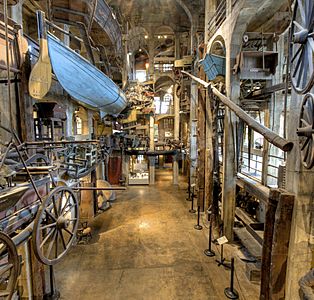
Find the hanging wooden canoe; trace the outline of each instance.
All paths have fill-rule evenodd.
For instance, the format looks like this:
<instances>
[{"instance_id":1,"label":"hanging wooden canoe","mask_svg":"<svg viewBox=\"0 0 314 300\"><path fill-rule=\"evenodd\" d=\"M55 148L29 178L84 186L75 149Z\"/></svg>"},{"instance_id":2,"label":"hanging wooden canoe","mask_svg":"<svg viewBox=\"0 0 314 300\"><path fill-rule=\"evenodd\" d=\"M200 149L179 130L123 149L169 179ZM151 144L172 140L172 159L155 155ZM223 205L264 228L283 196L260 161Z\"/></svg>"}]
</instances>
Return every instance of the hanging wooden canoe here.
<instances>
[{"instance_id":1,"label":"hanging wooden canoe","mask_svg":"<svg viewBox=\"0 0 314 300\"><path fill-rule=\"evenodd\" d=\"M58 80L64 89L76 100L92 108L98 109L106 114L117 115L126 107L127 103L126 97L120 88L108 77L84 58L74 51L65 45L58 39L49 33L47 34L49 54L53 70Z\"/></svg>"}]
</instances>

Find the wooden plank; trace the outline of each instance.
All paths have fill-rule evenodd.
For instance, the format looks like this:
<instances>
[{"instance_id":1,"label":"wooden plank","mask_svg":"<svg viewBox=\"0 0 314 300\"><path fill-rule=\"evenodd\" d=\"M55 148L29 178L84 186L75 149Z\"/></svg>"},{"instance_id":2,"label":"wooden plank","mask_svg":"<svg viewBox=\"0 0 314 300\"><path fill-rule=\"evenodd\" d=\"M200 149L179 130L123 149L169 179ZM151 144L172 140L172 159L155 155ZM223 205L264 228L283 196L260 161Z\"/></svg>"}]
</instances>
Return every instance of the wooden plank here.
<instances>
[{"instance_id":1,"label":"wooden plank","mask_svg":"<svg viewBox=\"0 0 314 300\"><path fill-rule=\"evenodd\" d=\"M265 220L264 241L262 253L261 281L260 300L270 300L270 293L269 288L270 278L271 256L273 239L274 227L274 221L278 202L280 195L280 190L274 189L270 191L269 202L268 200L267 206Z\"/></svg>"},{"instance_id":2,"label":"wooden plank","mask_svg":"<svg viewBox=\"0 0 314 300\"><path fill-rule=\"evenodd\" d=\"M238 173L237 178L237 185L242 188L250 194L255 197L267 204L270 196L270 189L267 187L243 175Z\"/></svg>"},{"instance_id":3,"label":"wooden plank","mask_svg":"<svg viewBox=\"0 0 314 300\"><path fill-rule=\"evenodd\" d=\"M282 193L280 196L279 201L276 212L274 226L274 232L272 244L271 265L270 271L271 275L270 288L270 299L274 300L285 299L285 286L289 244L291 227L293 209L294 205L294 195L290 193Z\"/></svg>"}]
</instances>

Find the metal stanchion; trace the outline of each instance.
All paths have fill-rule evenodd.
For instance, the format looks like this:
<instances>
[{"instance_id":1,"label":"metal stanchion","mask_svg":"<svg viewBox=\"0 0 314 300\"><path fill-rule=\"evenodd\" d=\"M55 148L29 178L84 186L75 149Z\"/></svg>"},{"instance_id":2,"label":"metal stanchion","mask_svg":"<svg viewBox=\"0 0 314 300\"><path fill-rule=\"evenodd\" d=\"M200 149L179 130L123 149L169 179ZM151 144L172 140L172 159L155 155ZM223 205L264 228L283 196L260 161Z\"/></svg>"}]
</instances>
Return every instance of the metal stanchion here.
<instances>
[{"instance_id":1,"label":"metal stanchion","mask_svg":"<svg viewBox=\"0 0 314 300\"><path fill-rule=\"evenodd\" d=\"M191 184L190 175L188 178L188 188L187 192L188 196L186 199L186 201L191 201Z\"/></svg>"},{"instance_id":2,"label":"metal stanchion","mask_svg":"<svg viewBox=\"0 0 314 300\"><path fill-rule=\"evenodd\" d=\"M215 256L215 252L214 251L213 252L211 248L212 238L212 220L211 213L212 212L208 211L209 219L209 237L208 241L209 239L208 249L204 250L204 254L209 257L211 257Z\"/></svg>"},{"instance_id":3,"label":"metal stanchion","mask_svg":"<svg viewBox=\"0 0 314 300\"><path fill-rule=\"evenodd\" d=\"M232 258L231 261L231 274L230 283L230 287L226 288L224 291L226 297L230 299L239 299L239 295L237 291L234 288L234 274L235 270L234 265L234 258Z\"/></svg>"},{"instance_id":4,"label":"metal stanchion","mask_svg":"<svg viewBox=\"0 0 314 300\"><path fill-rule=\"evenodd\" d=\"M230 268L230 265L226 263L226 259L224 257L224 246L225 245L221 244L221 248L220 255L221 253L220 258L220 260L216 260L216 261L218 264L218 266L224 266L226 268Z\"/></svg>"},{"instance_id":5,"label":"metal stanchion","mask_svg":"<svg viewBox=\"0 0 314 300\"><path fill-rule=\"evenodd\" d=\"M200 207L198 204L198 210L197 219L197 223L194 227L194 229L198 230L202 230L203 227L200 225Z\"/></svg>"},{"instance_id":6,"label":"metal stanchion","mask_svg":"<svg viewBox=\"0 0 314 300\"><path fill-rule=\"evenodd\" d=\"M191 209L188 211L191 213L195 213L196 212L194 208L194 200L195 196L194 191L194 185L192 189L191 200Z\"/></svg>"}]
</instances>

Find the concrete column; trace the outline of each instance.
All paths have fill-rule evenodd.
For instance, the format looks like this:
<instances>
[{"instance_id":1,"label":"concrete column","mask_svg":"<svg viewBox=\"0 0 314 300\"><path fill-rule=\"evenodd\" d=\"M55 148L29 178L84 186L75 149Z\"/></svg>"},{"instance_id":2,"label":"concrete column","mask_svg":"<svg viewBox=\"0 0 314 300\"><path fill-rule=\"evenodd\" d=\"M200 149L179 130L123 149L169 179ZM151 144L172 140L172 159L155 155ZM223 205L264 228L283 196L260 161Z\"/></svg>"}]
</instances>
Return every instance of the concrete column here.
<instances>
[{"instance_id":1,"label":"concrete column","mask_svg":"<svg viewBox=\"0 0 314 300\"><path fill-rule=\"evenodd\" d=\"M150 144L150 148L149 146L150 151L154 151L155 150L154 139L154 126L155 120L153 115L150 116L149 128ZM150 185L156 184L155 183L155 157L153 156L149 156L149 171Z\"/></svg>"},{"instance_id":2,"label":"concrete column","mask_svg":"<svg viewBox=\"0 0 314 300\"><path fill-rule=\"evenodd\" d=\"M191 184L195 183L196 176L197 160L197 117L198 95L198 89L197 85L193 80L191 83L190 116L190 170L190 180Z\"/></svg>"}]
</instances>

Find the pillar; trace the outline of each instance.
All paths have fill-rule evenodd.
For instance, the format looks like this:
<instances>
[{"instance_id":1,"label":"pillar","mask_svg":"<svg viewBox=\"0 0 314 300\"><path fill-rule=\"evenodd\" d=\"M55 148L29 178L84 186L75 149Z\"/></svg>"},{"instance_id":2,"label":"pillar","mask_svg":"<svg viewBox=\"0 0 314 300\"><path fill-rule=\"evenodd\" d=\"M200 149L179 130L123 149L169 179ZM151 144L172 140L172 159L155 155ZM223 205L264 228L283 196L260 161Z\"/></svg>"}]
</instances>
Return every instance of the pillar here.
<instances>
[{"instance_id":1,"label":"pillar","mask_svg":"<svg viewBox=\"0 0 314 300\"><path fill-rule=\"evenodd\" d=\"M180 138L180 99L177 95L177 89L179 88L179 84L176 83L174 87L174 98L173 96L174 102L174 140L178 141ZM179 170L178 158L178 155L174 155L173 158L173 183L174 185L178 185Z\"/></svg>"},{"instance_id":2,"label":"pillar","mask_svg":"<svg viewBox=\"0 0 314 300\"><path fill-rule=\"evenodd\" d=\"M198 94L198 89L197 85L198 84L193 81L191 83L191 89L190 110L190 181L193 185L196 181L197 155L197 116Z\"/></svg>"},{"instance_id":3,"label":"pillar","mask_svg":"<svg viewBox=\"0 0 314 300\"><path fill-rule=\"evenodd\" d=\"M226 106L225 110L224 127L224 137L223 141L224 145L223 162L223 185L222 196L223 230L224 234L228 239L229 241L233 240L233 230L235 214L236 190L236 168L235 159L236 161L235 152L235 139L236 117ZM231 58L231 45L226 45L226 81L227 95L232 101L237 102L239 101L240 91L240 83L239 78L231 73L231 70L236 60Z\"/></svg>"},{"instance_id":4,"label":"pillar","mask_svg":"<svg viewBox=\"0 0 314 300\"><path fill-rule=\"evenodd\" d=\"M295 144L293 148L288 154L287 158L286 189L295 194L295 202L293 212L288 259L288 264L286 280L286 299L299 299L299 281L310 269L314 267L314 217L313 200L314 188L313 184L314 180L314 168L310 169L306 169L301 162L301 157L299 141L296 131L299 125L299 116L303 97L297 94L292 90L290 106L288 110L289 112L287 123L287 139ZM312 94L314 89L311 90Z\"/></svg>"},{"instance_id":5,"label":"pillar","mask_svg":"<svg viewBox=\"0 0 314 300\"><path fill-rule=\"evenodd\" d=\"M155 183L155 156L150 156L148 157L149 161L149 180L150 185L156 184ZM150 145L149 149L150 151L154 151L155 150L154 139L154 126L155 120L153 115L150 115L149 127Z\"/></svg>"},{"instance_id":6,"label":"pillar","mask_svg":"<svg viewBox=\"0 0 314 300\"><path fill-rule=\"evenodd\" d=\"M180 33L176 32L175 35L175 59L180 59L181 55L180 50L181 52L180 41Z\"/></svg>"}]
</instances>

